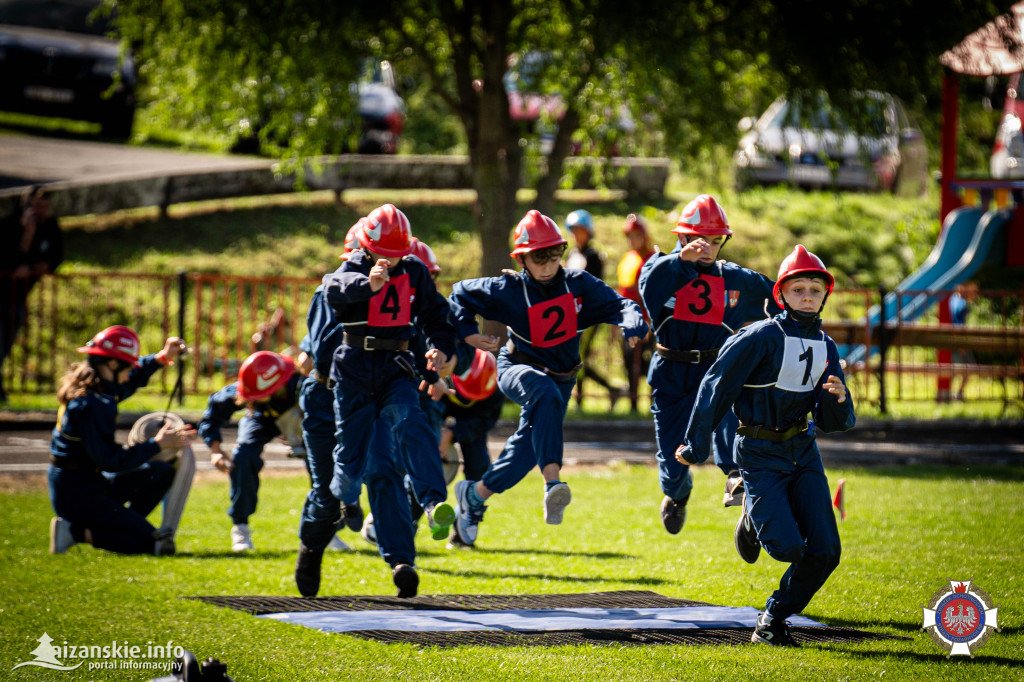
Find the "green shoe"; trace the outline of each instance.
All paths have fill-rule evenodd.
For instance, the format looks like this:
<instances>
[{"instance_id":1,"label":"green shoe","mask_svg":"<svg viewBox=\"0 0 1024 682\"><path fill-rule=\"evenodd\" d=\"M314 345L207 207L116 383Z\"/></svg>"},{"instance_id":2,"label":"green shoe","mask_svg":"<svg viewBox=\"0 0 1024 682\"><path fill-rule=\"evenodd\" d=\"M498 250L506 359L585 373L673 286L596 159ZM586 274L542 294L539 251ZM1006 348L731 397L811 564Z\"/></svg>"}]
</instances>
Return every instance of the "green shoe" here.
<instances>
[{"instance_id":1,"label":"green shoe","mask_svg":"<svg viewBox=\"0 0 1024 682\"><path fill-rule=\"evenodd\" d=\"M442 502L426 510L432 537L435 540L440 541L447 540L451 527L455 520L455 513L453 508L447 502Z\"/></svg>"}]
</instances>

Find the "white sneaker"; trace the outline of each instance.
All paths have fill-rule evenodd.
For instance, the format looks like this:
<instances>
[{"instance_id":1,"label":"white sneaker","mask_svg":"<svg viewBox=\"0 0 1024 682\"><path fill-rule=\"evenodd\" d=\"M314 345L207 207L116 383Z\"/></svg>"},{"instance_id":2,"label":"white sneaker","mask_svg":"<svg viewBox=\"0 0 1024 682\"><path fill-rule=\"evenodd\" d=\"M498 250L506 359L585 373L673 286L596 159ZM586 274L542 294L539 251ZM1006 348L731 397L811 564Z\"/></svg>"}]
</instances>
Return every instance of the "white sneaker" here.
<instances>
[{"instance_id":1,"label":"white sneaker","mask_svg":"<svg viewBox=\"0 0 1024 682\"><path fill-rule=\"evenodd\" d=\"M254 550L254 546L252 542L251 533L248 524L237 524L232 526L230 533L232 544L232 551L239 552Z\"/></svg>"},{"instance_id":2,"label":"white sneaker","mask_svg":"<svg viewBox=\"0 0 1024 682\"><path fill-rule=\"evenodd\" d=\"M371 513L366 515L361 529L360 534L367 542L376 546L377 545L377 541L374 523L373 514Z\"/></svg>"},{"instance_id":3,"label":"white sneaker","mask_svg":"<svg viewBox=\"0 0 1024 682\"><path fill-rule=\"evenodd\" d=\"M76 543L71 533L71 523L59 517L55 517L51 519L50 528L49 551L52 554L63 554L72 546Z\"/></svg>"},{"instance_id":4,"label":"white sneaker","mask_svg":"<svg viewBox=\"0 0 1024 682\"><path fill-rule=\"evenodd\" d=\"M340 539L336 533L330 541L327 546L330 549L344 551L351 551L352 549L349 545Z\"/></svg>"},{"instance_id":5,"label":"white sneaker","mask_svg":"<svg viewBox=\"0 0 1024 682\"><path fill-rule=\"evenodd\" d=\"M571 491L568 485L563 482L560 482L546 491L544 498L544 512L545 522L550 525L557 525L561 524L563 520L564 510L571 502Z\"/></svg>"}]
</instances>

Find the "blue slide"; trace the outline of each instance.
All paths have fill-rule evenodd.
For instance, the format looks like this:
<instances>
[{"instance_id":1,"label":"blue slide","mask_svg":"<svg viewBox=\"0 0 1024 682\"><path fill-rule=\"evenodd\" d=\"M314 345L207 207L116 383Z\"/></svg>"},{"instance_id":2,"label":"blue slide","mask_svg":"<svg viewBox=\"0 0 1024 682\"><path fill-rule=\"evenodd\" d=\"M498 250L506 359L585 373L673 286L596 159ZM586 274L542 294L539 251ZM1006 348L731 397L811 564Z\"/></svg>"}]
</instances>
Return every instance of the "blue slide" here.
<instances>
[{"instance_id":1,"label":"blue slide","mask_svg":"<svg viewBox=\"0 0 1024 682\"><path fill-rule=\"evenodd\" d=\"M949 213L938 242L924 263L885 297L885 322L894 322L898 319L905 322L914 321L946 296L959 284L969 280L985 262L1002 262L1003 243L1000 239L1012 218L1012 209L998 209L985 212L980 207L962 207ZM849 347L839 345L840 354L850 364L866 360L868 349L862 345ZM880 306L873 306L868 312L867 320L872 329L880 324ZM912 294L900 293L906 291L917 292Z\"/></svg>"}]
</instances>

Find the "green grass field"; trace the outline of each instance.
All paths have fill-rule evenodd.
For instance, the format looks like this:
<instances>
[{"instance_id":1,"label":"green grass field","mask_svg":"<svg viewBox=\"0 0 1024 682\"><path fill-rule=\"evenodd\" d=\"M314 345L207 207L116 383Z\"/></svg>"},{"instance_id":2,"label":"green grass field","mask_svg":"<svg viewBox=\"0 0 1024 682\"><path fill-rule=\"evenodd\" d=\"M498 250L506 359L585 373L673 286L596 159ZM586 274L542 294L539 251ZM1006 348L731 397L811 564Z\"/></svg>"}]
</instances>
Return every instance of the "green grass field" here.
<instances>
[{"instance_id":1,"label":"green grass field","mask_svg":"<svg viewBox=\"0 0 1024 682\"><path fill-rule=\"evenodd\" d=\"M59 557L46 553L50 505L40 482L9 485L0 497L0 565L6 594L0 604L0 677L25 680L148 679L158 674L77 670L68 673L14 665L30 660L42 634L72 645L174 643L193 651L201 659L219 657L234 680L308 680L765 679L858 679L944 680L1021 679L1024 669L1024 591L1022 587L1024 502L1019 494L1024 468L926 468L830 470L830 481L847 478L849 518L840 526L844 549L841 565L804 613L825 623L906 637L855 644L807 645L797 650L777 650L762 646L610 646L447 649L377 643L275 622L189 600L190 595L297 595L293 580L298 518L308 481L303 475L264 475L259 510L251 521L257 552L237 557L228 549L227 482L211 473L200 476L189 500L175 557L124 557L80 546ZM786 567L764 556L753 567L740 561L731 544L738 509L720 507L722 478L717 468L697 467L687 524L680 536L669 536L660 527L656 470L641 465L567 469L563 477L573 486L574 500L561 527L545 526L541 515L542 482L537 472L491 503L475 551L449 551L419 532L420 594L525 594L640 590L725 605L762 607ZM949 579L971 579L998 604L1001 627L972 659L947 657L921 629L922 605ZM373 548L346 530L341 536L357 551L326 555L321 595L394 594L389 572Z\"/></svg>"}]
</instances>

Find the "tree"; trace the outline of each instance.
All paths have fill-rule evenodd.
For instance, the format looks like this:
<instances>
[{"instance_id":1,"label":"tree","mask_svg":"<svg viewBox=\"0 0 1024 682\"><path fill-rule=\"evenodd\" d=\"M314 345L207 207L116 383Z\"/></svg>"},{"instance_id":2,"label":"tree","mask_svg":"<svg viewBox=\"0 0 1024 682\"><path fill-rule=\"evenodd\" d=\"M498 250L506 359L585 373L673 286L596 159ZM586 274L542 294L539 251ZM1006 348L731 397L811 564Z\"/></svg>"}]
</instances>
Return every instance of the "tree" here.
<instances>
[{"instance_id":1,"label":"tree","mask_svg":"<svg viewBox=\"0 0 1024 682\"><path fill-rule=\"evenodd\" d=\"M338 137L338 124L355 106L346 93L362 56L381 55L415 62L466 133L483 252L480 272L493 275L508 264L508 237L519 216L515 197L528 157L541 161L537 205L548 211L570 147L607 125L611 112L625 104L638 119L651 118L664 133L665 146L677 159L715 158L714 149L735 142L735 121L760 110L781 91L794 88L826 88L839 105L856 90L884 88L914 103L937 106L941 69L936 58L973 29L1007 8L1010 2L951 0L860 0L844 3L808 3L803 0L646 0L641 11L629 3L600 0L380 0L374 3L337 3L326 0L273 0L254 4L240 0L120 0L121 33L140 45L140 59L155 111L214 129L239 121L258 121L262 143L295 160L321 153ZM511 118L505 82L511 55L520 58L532 53L547 55L539 87L559 93L564 107L549 153L539 153L521 124Z\"/></svg>"}]
</instances>

